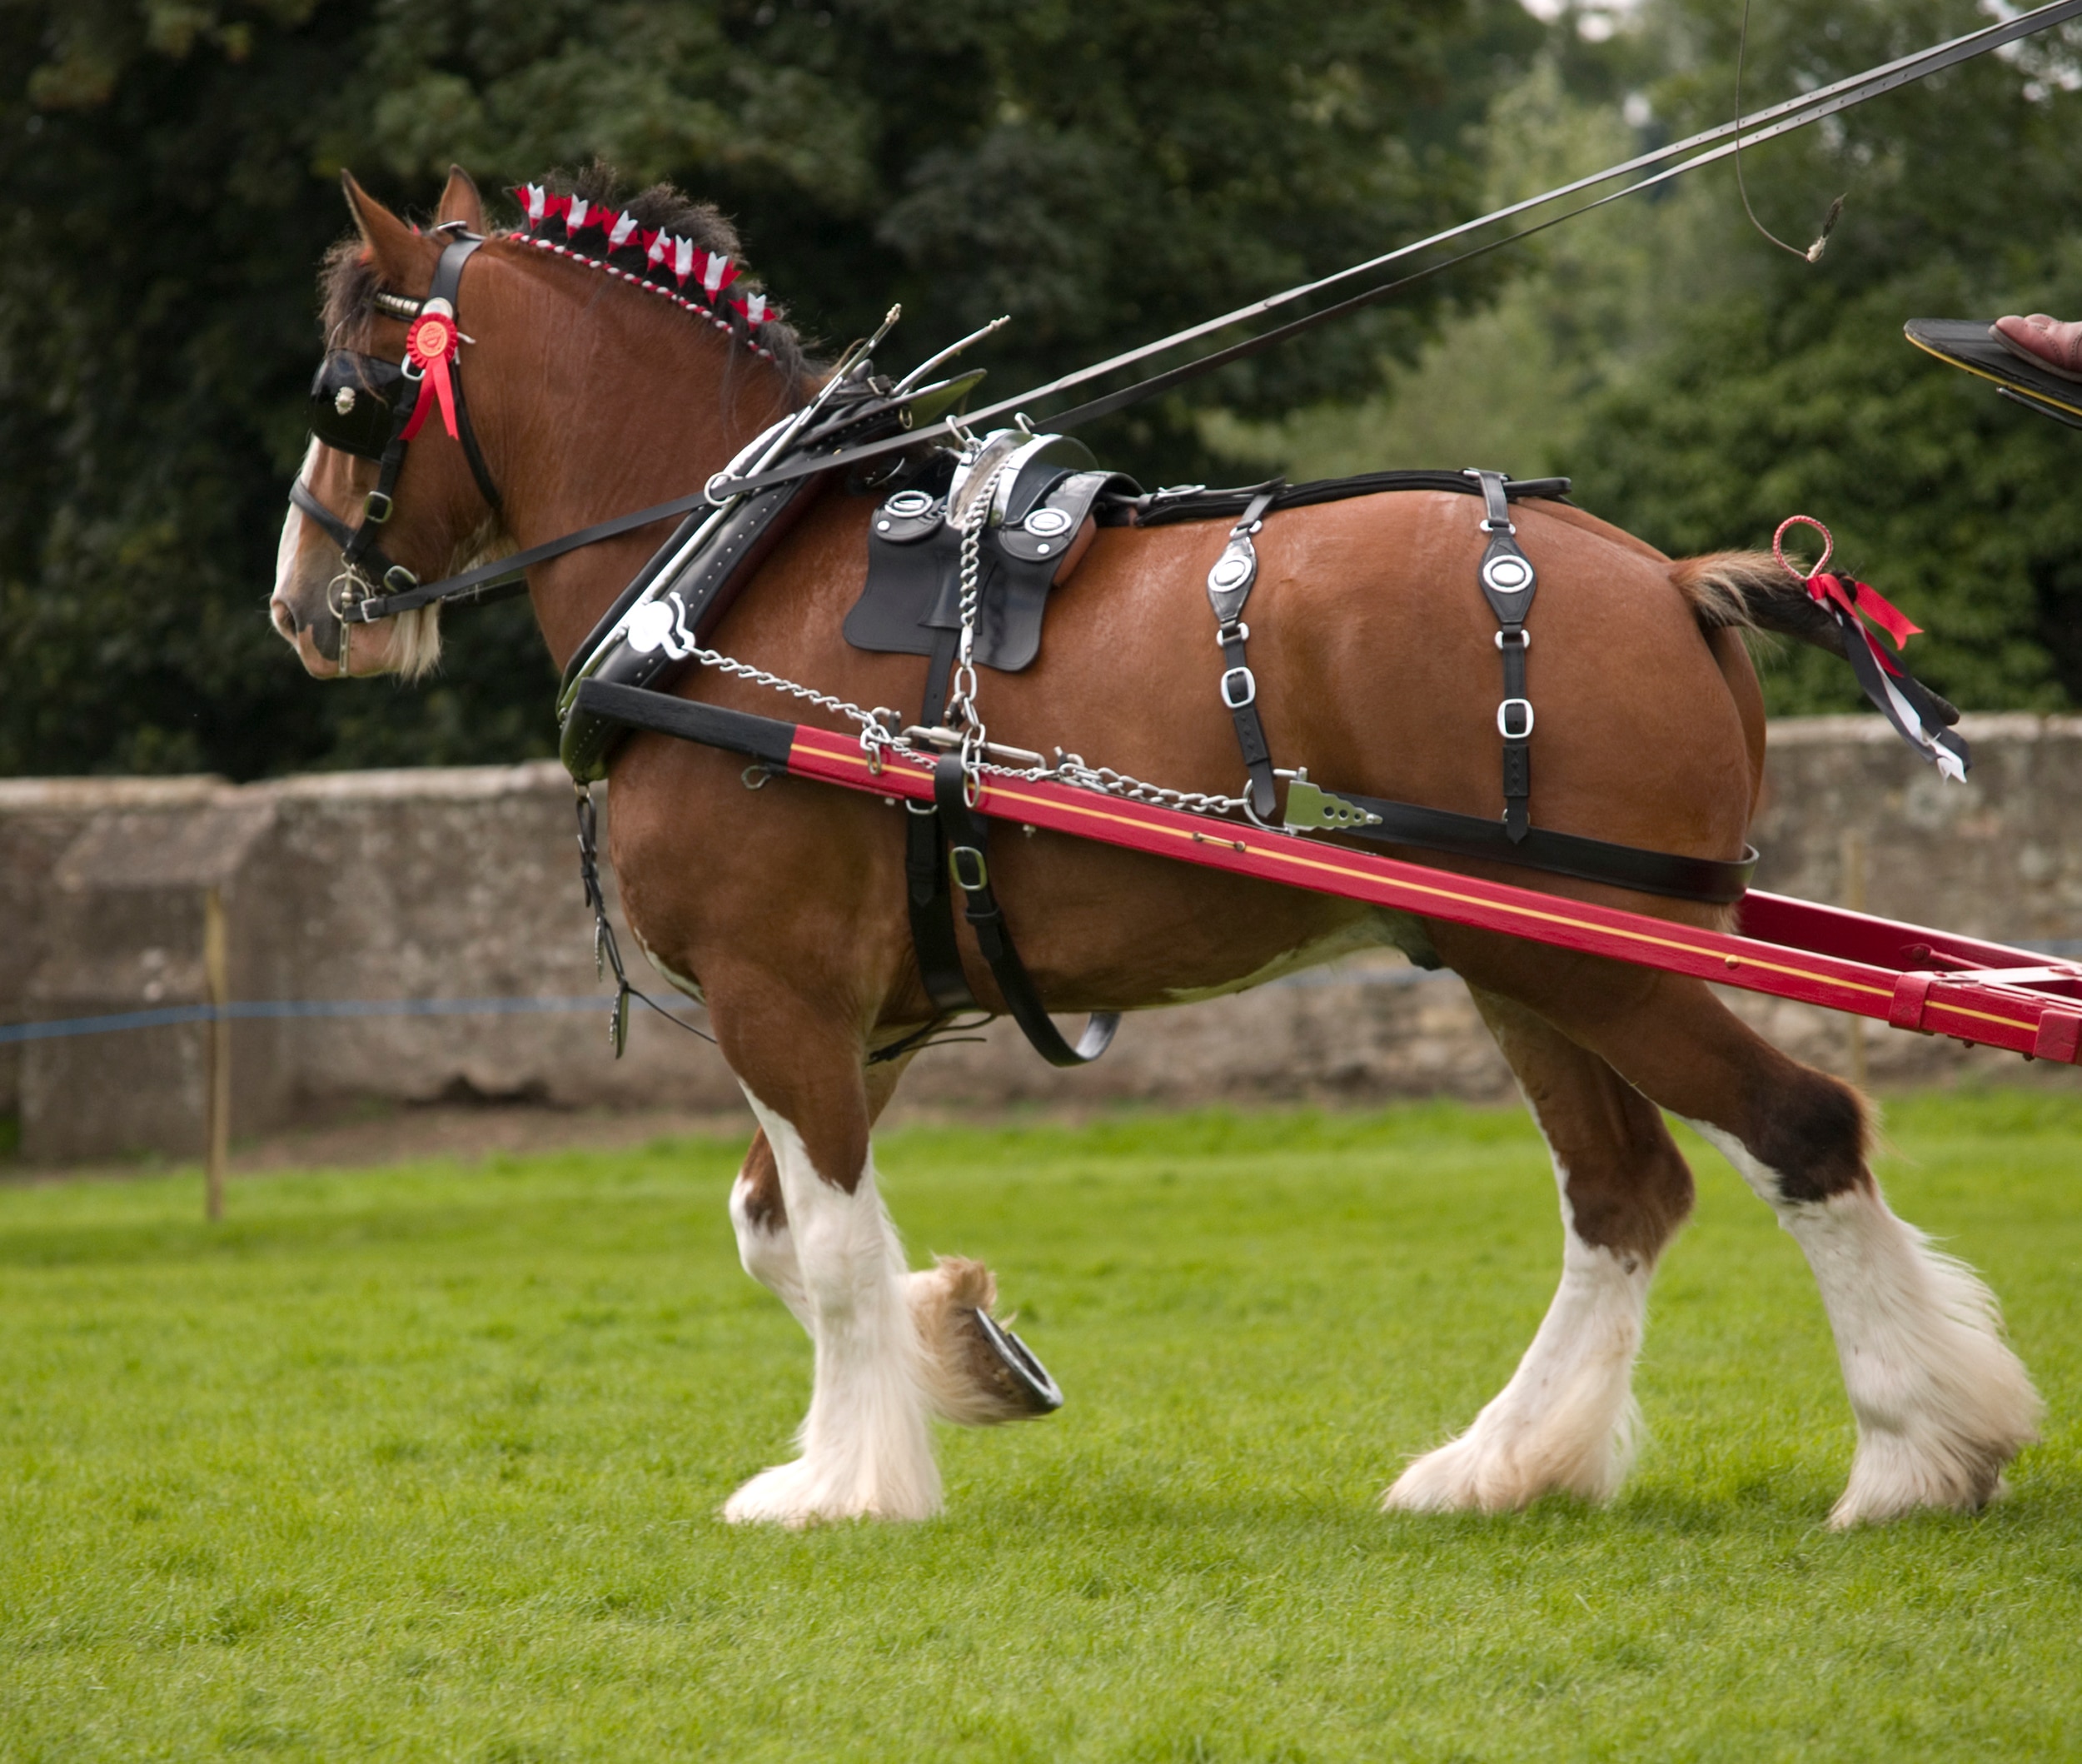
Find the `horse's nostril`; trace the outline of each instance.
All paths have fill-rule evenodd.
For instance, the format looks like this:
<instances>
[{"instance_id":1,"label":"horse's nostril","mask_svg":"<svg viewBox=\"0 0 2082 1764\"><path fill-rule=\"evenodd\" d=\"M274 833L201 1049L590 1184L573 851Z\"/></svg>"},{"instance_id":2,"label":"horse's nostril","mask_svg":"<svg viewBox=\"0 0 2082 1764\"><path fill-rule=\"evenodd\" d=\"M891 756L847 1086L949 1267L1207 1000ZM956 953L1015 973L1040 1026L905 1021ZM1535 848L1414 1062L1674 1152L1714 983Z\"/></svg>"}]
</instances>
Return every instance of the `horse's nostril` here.
<instances>
[{"instance_id":1,"label":"horse's nostril","mask_svg":"<svg viewBox=\"0 0 2082 1764\"><path fill-rule=\"evenodd\" d=\"M279 598L271 598L270 608L271 620L278 632L284 637L293 640L298 633L299 623L294 612L285 600Z\"/></svg>"}]
</instances>

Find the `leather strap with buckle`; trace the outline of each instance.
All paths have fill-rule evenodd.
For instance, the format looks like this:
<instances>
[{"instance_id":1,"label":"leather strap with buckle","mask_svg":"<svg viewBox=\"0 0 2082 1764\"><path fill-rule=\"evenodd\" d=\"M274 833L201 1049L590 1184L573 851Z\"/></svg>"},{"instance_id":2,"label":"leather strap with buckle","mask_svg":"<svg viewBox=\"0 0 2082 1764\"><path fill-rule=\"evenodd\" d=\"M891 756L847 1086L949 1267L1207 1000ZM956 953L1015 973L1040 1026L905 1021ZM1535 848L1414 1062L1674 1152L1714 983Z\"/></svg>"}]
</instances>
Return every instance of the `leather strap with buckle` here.
<instances>
[{"instance_id":1,"label":"leather strap with buckle","mask_svg":"<svg viewBox=\"0 0 2082 1764\"><path fill-rule=\"evenodd\" d=\"M1530 830L1530 740L1535 727L1534 707L1527 695L1526 661L1530 640L1524 624L1537 586L1534 566L1516 543L1505 490L1507 474L1471 468L1467 474L1478 481L1485 502L1485 516L1480 525L1488 541L1477 571L1480 588L1500 627L1496 639L1503 665L1504 694L1497 713L1497 726L1502 742L1503 824L1507 838L1514 844L1523 841Z\"/></svg>"},{"instance_id":2,"label":"leather strap with buckle","mask_svg":"<svg viewBox=\"0 0 2082 1764\"><path fill-rule=\"evenodd\" d=\"M1248 774L1249 807L1260 821L1269 821L1276 808L1276 784L1268 743L1257 705L1257 681L1246 658L1249 630L1240 616L1255 582L1258 563L1253 540L1286 481L1276 478L1257 489L1231 531L1224 548L1208 575L1207 593L1218 622L1217 637L1225 665L1219 687L1222 703L1230 715Z\"/></svg>"}]
</instances>

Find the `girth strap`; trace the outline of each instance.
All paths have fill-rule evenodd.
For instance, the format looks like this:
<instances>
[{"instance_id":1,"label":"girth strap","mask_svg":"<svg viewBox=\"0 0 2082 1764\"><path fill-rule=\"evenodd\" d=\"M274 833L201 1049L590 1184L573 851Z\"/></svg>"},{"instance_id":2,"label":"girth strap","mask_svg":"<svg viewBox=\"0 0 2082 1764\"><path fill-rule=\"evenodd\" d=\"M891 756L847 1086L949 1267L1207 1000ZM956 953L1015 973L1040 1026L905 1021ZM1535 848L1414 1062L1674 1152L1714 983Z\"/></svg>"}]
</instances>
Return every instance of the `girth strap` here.
<instances>
[{"instance_id":1,"label":"girth strap","mask_svg":"<svg viewBox=\"0 0 2082 1764\"><path fill-rule=\"evenodd\" d=\"M1503 663L1504 695L1497 714L1497 725L1503 741L1502 767L1505 832L1512 843L1522 842L1529 830L1530 763L1529 739L1534 729L1534 710L1526 693L1526 659L1530 639L1523 625L1537 585L1533 565L1516 543L1505 491L1507 474L1471 469L1467 475L1478 480L1485 501L1485 516L1479 526L1489 539L1477 572L1482 594L1501 626L1496 640Z\"/></svg>"},{"instance_id":2,"label":"girth strap","mask_svg":"<svg viewBox=\"0 0 2082 1764\"><path fill-rule=\"evenodd\" d=\"M1240 617L1255 581L1258 564L1253 539L1286 481L1278 478L1257 489L1231 531L1225 548L1208 574L1206 590L1218 620L1217 638L1226 665L1219 684L1223 705L1230 713L1248 776L1249 804L1254 815L1268 822L1276 810L1275 778L1268 744L1257 705L1257 682L1246 657L1249 629Z\"/></svg>"},{"instance_id":3,"label":"girth strap","mask_svg":"<svg viewBox=\"0 0 2082 1764\"><path fill-rule=\"evenodd\" d=\"M921 981L934 1010L943 1015L979 1007L964 974L955 930L954 903L947 861L947 838L942 819L934 807L907 800L905 868L908 914ZM944 714L959 632L949 629L935 630L921 711L922 726L935 726Z\"/></svg>"},{"instance_id":4,"label":"girth strap","mask_svg":"<svg viewBox=\"0 0 2082 1764\"><path fill-rule=\"evenodd\" d=\"M934 779L936 809L949 840L949 866L954 883L966 898L965 914L1008 1009L1036 1051L1051 1064L1063 1068L1089 1063L1104 1052L1118 1026L1118 1013L1093 1013L1074 1049L1057 1031L1020 959L990 884L987 838L983 820L974 813L967 796L967 776L959 755L948 755L935 763Z\"/></svg>"}]
</instances>

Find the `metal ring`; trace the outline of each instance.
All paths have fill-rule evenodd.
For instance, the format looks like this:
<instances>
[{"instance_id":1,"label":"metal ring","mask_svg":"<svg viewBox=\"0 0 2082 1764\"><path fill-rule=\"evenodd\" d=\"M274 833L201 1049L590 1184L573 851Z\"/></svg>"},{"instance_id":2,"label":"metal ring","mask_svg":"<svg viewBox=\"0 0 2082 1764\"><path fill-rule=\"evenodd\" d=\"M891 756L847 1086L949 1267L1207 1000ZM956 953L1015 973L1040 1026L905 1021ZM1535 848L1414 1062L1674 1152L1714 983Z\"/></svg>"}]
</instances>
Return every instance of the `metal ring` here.
<instances>
[{"instance_id":1,"label":"metal ring","mask_svg":"<svg viewBox=\"0 0 2082 1764\"><path fill-rule=\"evenodd\" d=\"M1782 521L1775 532L1772 542L1773 555L1781 566L1798 581L1805 582L1822 573L1833 553L1833 536L1827 527L1817 519L1797 513ZM1783 548L1783 538L1789 529L1802 524L1821 534L1824 542L1824 552L1811 571L1802 572L1786 559Z\"/></svg>"}]
</instances>

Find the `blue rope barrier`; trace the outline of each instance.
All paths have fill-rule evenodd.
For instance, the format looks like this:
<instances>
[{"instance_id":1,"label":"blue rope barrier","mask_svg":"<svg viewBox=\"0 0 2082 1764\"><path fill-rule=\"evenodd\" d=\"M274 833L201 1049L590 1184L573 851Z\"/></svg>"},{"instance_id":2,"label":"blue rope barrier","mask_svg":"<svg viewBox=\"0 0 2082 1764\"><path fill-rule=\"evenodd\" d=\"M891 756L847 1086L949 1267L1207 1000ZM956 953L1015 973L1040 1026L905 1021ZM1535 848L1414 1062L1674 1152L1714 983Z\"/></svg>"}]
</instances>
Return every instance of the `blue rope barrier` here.
<instances>
[{"instance_id":1,"label":"blue rope barrier","mask_svg":"<svg viewBox=\"0 0 2082 1764\"><path fill-rule=\"evenodd\" d=\"M611 996L589 995L572 997L504 997L383 1000L292 1000L235 1002L221 1008L199 1004L70 1019L0 1024L0 1045L212 1021L220 1016L232 1020L565 1014L602 1010L612 1005ZM1342 984L1407 985L1432 977L1427 969L1396 968L1347 973L1320 970L1281 977L1273 985L1310 987ZM2011 946L2060 959L2082 956L2082 939L2019 939Z\"/></svg>"}]
</instances>

